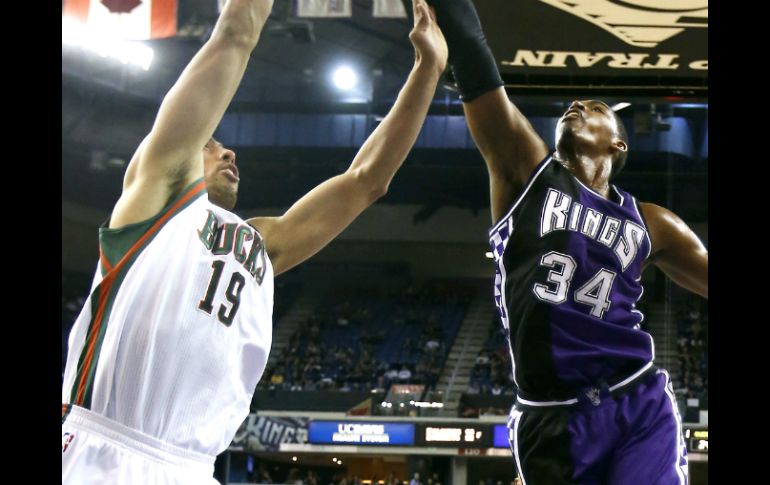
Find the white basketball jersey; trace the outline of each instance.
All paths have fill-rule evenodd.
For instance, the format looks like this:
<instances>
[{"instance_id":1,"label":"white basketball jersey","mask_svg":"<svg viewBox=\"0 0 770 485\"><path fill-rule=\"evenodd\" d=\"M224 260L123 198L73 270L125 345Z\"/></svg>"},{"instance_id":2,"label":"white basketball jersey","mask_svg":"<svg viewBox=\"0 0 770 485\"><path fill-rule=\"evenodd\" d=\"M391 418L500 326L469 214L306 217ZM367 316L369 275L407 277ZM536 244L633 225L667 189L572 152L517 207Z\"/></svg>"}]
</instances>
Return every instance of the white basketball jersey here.
<instances>
[{"instance_id":1,"label":"white basketball jersey","mask_svg":"<svg viewBox=\"0 0 770 485\"><path fill-rule=\"evenodd\" d=\"M83 407L131 428L184 449L215 456L226 449L248 413L252 395L266 365L272 337L273 273L262 236L241 218L209 202L203 179L188 187L158 215L148 221L116 229L100 228L100 261L90 295L71 331L62 394L63 414L70 404Z\"/></svg>"}]
</instances>

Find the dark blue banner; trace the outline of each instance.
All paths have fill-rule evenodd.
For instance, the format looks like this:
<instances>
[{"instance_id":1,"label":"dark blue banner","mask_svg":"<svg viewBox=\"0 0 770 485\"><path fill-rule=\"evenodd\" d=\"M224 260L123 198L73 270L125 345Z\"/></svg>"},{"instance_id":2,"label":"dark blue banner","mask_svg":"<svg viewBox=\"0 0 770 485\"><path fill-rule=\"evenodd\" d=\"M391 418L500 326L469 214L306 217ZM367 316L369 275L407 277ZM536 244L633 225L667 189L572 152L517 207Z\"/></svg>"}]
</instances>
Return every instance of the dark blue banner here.
<instances>
[{"instance_id":1,"label":"dark blue banner","mask_svg":"<svg viewBox=\"0 0 770 485\"><path fill-rule=\"evenodd\" d=\"M414 445L415 424L383 423L356 421L311 421L308 425L308 442L314 444L384 445Z\"/></svg>"}]
</instances>

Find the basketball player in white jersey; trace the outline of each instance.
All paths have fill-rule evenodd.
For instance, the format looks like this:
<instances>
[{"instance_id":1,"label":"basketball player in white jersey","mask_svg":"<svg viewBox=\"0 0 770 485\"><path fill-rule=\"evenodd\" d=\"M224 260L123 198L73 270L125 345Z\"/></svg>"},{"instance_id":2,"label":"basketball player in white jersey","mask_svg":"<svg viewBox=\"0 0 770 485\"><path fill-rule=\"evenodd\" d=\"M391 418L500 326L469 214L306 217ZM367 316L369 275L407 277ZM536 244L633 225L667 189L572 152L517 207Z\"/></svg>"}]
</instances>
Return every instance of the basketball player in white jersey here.
<instances>
[{"instance_id":1,"label":"basketball player in white jersey","mask_svg":"<svg viewBox=\"0 0 770 485\"><path fill-rule=\"evenodd\" d=\"M417 138L447 59L447 46L424 0L414 0L414 27L409 37L417 52L414 66L391 111L363 145L347 171L320 184L281 216L244 220L229 211L235 205L239 180L235 154L211 138L238 86L272 6L272 0L228 0L210 38L185 69L163 101L151 132L137 148L125 175L123 191L107 223L99 231L100 259L90 294L70 334L62 397L62 482L76 484L212 484L214 457L225 450L248 413L252 395L266 365L272 334L273 277L301 263L324 247L365 209L386 193L389 183Z\"/></svg>"}]
</instances>

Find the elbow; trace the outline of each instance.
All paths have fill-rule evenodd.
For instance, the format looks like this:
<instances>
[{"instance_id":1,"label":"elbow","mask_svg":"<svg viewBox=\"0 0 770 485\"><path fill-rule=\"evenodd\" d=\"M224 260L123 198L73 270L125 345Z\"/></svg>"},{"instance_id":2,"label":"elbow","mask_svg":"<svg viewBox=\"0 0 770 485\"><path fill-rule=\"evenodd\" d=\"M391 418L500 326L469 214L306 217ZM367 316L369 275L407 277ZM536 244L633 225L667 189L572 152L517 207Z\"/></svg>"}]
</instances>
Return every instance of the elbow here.
<instances>
[{"instance_id":1,"label":"elbow","mask_svg":"<svg viewBox=\"0 0 770 485\"><path fill-rule=\"evenodd\" d=\"M242 11L235 15L231 12L227 12L219 21L211 38L215 39L226 45L248 49L250 51L255 48L260 36L267 15L263 16L253 11Z\"/></svg>"},{"instance_id":2,"label":"elbow","mask_svg":"<svg viewBox=\"0 0 770 485\"><path fill-rule=\"evenodd\" d=\"M248 29L242 30L232 23L229 23L222 26L221 30L211 39L222 44L221 45L248 50L249 52L255 48L259 38L259 32L253 33L248 31Z\"/></svg>"},{"instance_id":3,"label":"elbow","mask_svg":"<svg viewBox=\"0 0 770 485\"><path fill-rule=\"evenodd\" d=\"M372 205L387 194L388 190L388 184L374 184L368 185L364 188L365 197L366 195L368 205Z\"/></svg>"},{"instance_id":4,"label":"elbow","mask_svg":"<svg viewBox=\"0 0 770 485\"><path fill-rule=\"evenodd\" d=\"M371 204L375 202L386 195L388 191L389 184L380 184L371 188L370 192L370 196Z\"/></svg>"},{"instance_id":5,"label":"elbow","mask_svg":"<svg viewBox=\"0 0 770 485\"><path fill-rule=\"evenodd\" d=\"M367 170L362 168L358 168L351 171L359 192L365 198L367 205L371 205L387 194L390 180L382 180Z\"/></svg>"}]
</instances>

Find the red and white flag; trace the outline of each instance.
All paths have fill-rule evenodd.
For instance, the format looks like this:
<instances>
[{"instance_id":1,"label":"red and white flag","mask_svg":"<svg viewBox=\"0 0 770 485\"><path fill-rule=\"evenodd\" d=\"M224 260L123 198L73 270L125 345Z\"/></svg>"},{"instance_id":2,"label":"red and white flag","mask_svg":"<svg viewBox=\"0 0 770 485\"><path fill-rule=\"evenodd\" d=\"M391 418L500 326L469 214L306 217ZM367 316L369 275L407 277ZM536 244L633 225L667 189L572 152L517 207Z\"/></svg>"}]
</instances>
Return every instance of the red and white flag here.
<instances>
[{"instance_id":1,"label":"red and white flag","mask_svg":"<svg viewBox=\"0 0 770 485\"><path fill-rule=\"evenodd\" d=\"M63 10L63 16L97 30L109 32L112 36L128 40L143 40L170 37L177 34L177 0L65 0Z\"/></svg>"}]
</instances>

